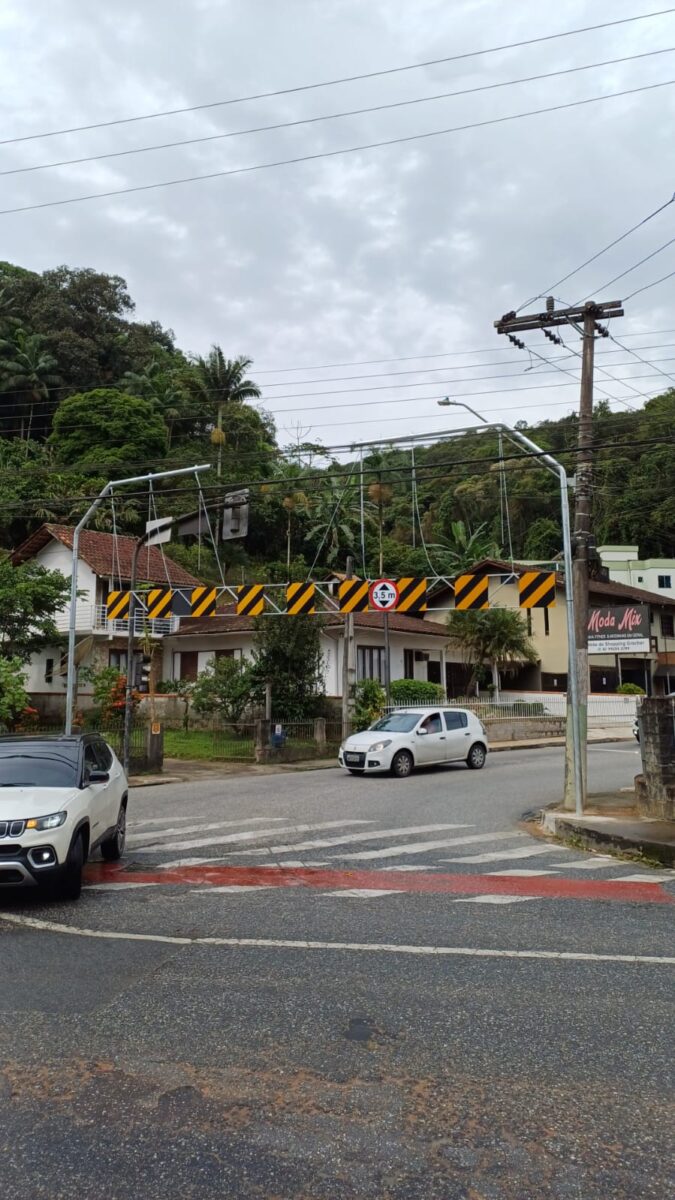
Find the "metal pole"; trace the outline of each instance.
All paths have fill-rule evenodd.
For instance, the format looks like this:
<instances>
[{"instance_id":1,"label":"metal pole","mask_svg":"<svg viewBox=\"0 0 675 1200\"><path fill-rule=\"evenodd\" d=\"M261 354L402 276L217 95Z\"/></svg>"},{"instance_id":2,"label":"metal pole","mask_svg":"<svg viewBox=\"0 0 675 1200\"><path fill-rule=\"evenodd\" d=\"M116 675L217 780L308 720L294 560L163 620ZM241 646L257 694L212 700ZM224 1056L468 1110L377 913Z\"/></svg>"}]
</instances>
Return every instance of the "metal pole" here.
<instances>
[{"instance_id":1,"label":"metal pole","mask_svg":"<svg viewBox=\"0 0 675 1200\"><path fill-rule=\"evenodd\" d=\"M134 632L136 605L135 591L136 585L138 556L142 547L145 543L145 538L137 539L132 558L130 589L130 598L128 616L127 655L125 699L122 758L124 770L128 775L130 760L130 745L133 708L133 674Z\"/></svg>"},{"instance_id":2,"label":"metal pole","mask_svg":"<svg viewBox=\"0 0 675 1200\"><path fill-rule=\"evenodd\" d=\"M80 534L93 514L115 487L144 482L155 479L194 473L210 469L210 464L203 464L192 467L176 469L113 481L109 481L75 527L73 535L71 590L68 637L66 712L64 734L69 735L72 731L72 725L75 695L75 657L76 635L76 615Z\"/></svg>"},{"instance_id":3,"label":"metal pole","mask_svg":"<svg viewBox=\"0 0 675 1200\"><path fill-rule=\"evenodd\" d=\"M585 307L583 322L583 343L575 498L575 548L573 566L575 621L575 660L577 679L581 745L583 798L586 792L587 722L589 679L588 654L589 576L589 544L591 532L592 445L593 385L596 307L588 303Z\"/></svg>"},{"instance_id":4,"label":"metal pole","mask_svg":"<svg viewBox=\"0 0 675 1200\"><path fill-rule=\"evenodd\" d=\"M389 625L389 613L385 610L384 617L385 662L385 687L386 703L389 707L391 700L391 691L390 648Z\"/></svg>"},{"instance_id":5,"label":"metal pole","mask_svg":"<svg viewBox=\"0 0 675 1200\"><path fill-rule=\"evenodd\" d=\"M350 612L345 616L344 625L342 671L342 738L348 737L350 730L352 703L352 695L354 660L354 615ZM348 555L346 565L346 580L351 580L354 575L353 557Z\"/></svg>"}]
</instances>

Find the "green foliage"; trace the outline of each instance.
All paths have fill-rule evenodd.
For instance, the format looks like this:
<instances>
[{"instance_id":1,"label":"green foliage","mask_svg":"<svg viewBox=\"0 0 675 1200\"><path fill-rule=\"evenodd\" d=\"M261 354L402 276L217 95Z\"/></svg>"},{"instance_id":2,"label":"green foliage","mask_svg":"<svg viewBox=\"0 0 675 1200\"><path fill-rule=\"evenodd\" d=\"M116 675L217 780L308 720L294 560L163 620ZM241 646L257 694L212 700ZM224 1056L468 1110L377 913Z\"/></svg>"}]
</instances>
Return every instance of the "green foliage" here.
<instances>
[{"instance_id":1,"label":"green foliage","mask_svg":"<svg viewBox=\"0 0 675 1200\"><path fill-rule=\"evenodd\" d=\"M126 703L126 694L127 678L114 667L105 667L98 670L90 666L79 671L80 679L92 684L96 720L103 725L119 725L123 722ZM136 708L140 702L140 694L132 691L132 708Z\"/></svg>"},{"instance_id":2,"label":"green foliage","mask_svg":"<svg viewBox=\"0 0 675 1200\"><path fill-rule=\"evenodd\" d=\"M0 726L12 727L18 717L28 708L29 700L25 689L24 664L22 659L15 657L9 658L0 658Z\"/></svg>"},{"instance_id":3,"label":"green foliage","mask_svg":"<svg viewBox=\"0 0 675 1200\"><path fill-rule=\"evenodd\" d=\"M487 661L491 666L508 672L514 670L523 663L537 663L538 655L528 636L526 622L518 609L504 608L494 608L485 610L450 611L447 623L450 638L457 642L467 663L472 665L474 683L483 664Z\"/></svg>"},{"instance_id":4,"label":"green foliage","mask_svg":"<svg viewBox=\"0 0 675 1200\"><path fill-rule=\"evenodd\" d=\"M54 616L70 595L70 583L60 572L48 570L30 561L15 567L7 557L1 557L0 562L0 656L17 658L26 663L34 652L45 646L60 641L60 636L54 624Z\"/></svg>"},{"instance_id":5,"label":"green foliage","mask_svg":"<svg viewBox=\"0 0 675 1200\"><path fill-rule=\"evenodd\" d=\"M550 560L562 551L562 535L559 522L549 517L541 517L533 522L525 537L524 548L524 559L535 560L543 561Z\"/></svg>"},{"instance_id":6,"label":"green foliage","mask_svg":"<svg viewBox=\"0 0 675 1200\"><path fill-rule=\"evenodd\" d=\"M191 690L192 705L198 713L218 714L228 722L237 723L253 699L255 686L252 664L247 660L222 656L217 658L200 673Z\"/></svg>"},{"instance_id":7,"label":"green foliage","mask_svg":"<svg viewBox=\"0 0 675 1200\"><path fill-rule=\"evenodd\" d=\"M616 687L616 693L626 695L645 695L645 690L640 686L630 682L625 682Z\"/></svg>"},{"instance_id":8,"label":"green foliage","mask_svg":"<svg viewBox=\"0 0 675 1200\"><path fill-rule=\"evenodd\" d=\"M383 714L386 701L386 696L383 688L377 680L369 679L363 679L357 684L355 692L355 702L353 718L353 724L355 731L366 729Z\"/></svg>"},{"instance_id":9,"label":"green foliage","mask_svg":"<svg viewBox=\"0 0 675 1200\"><path fill-rule=\"evenodd\" d=\"M266 681L271 681L273 714L284 722L301 720L321 715L325 702L323 659L321 648L321 619L313 616L274 617L261 617L255 622L254 676L259 694L264 694Z\"/></svg>"},{"instance_id":10,"label":"green foliage","mask_svg":"<svg viewBox=\"0 0 675 1200\"><path fill-rule=\"evenodd\" d=\"M74 395L62 402L55 416L50 441L58 461L64 464L94 464L98 467L122 467L126 463L153 460L160 463L166 452L167 440L167 429L163 419L150 401L125 394L110 388L100 388L93 391Z\"/></svg>"},{"instance_id":11,"label":"green foliage","mask_svg":"<svg viewBox=\"0 0 675 1200\"><path fill-rule=\"evenodd\" d=\"M420 704L425 705L440 702L444 696L443 686L432 682L410 679L398 679L391 682L390 689L391 701L395 704L405 704L409 705Z\"/></svg>"}]
</instances>

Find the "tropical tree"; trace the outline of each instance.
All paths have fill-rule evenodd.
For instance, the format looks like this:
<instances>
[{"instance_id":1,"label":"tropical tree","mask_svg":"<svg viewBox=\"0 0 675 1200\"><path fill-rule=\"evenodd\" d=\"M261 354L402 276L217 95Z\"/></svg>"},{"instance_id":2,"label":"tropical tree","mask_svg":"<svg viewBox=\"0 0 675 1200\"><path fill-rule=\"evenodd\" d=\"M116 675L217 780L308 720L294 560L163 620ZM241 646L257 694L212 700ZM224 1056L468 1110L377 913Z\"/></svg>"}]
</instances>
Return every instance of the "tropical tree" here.
<instances>
[{"instance_id":1,"label":"tropical tree","mask_svg":"<svg viewBox=\"0 0 675 1200\"><path fill-rule=\"evenodd\" d=\"M102 467L121 467L126 463L161 461L166 453L167 429L163 419L151 401L125 394L114 389L99 388L86 393L76 394L63 401L55 415L50 440L57 462L65 464L95 464Z\"/></svg>"},{"instance_id":2,"label":"tropical tree","mask_svg":"<svg viewBox=\"0 0 675 1200\"><path fill-rule=\"evenodd\" d=\"M473 530L462 520L452 520L450 536L441 536L428 548L442 552L444 569L449 573L462 571L479 561L499 554L499 548L489 531L486 523L481 523Z\"/></svg>"},{"instance_id":3,"label":"tropical tree","mask_svg":"<svg viewBox=\"0 0 675 1200\"><path fill-rule=\"evenodd\" d=\"M59 636L54 623L54 615L62 609L70 594L70 581L58 571L50 571L31 561L14 566L8 556L0 557L0 657L15 658L26 663L37 650L58 640Z\"/></svg>"},{"instance_id":4,"label":"tropical tree","mask_svg":"<svg viewBox=\"0 0 675 1200\"><path fill-rule=\"evenodd\" d=\"M252 359L242 356L228 360L219 345L214 344L207 357L197 356L193 357L193 390L202 403L210 420L215 419L215 426L211 434L211 442L217 446L217 476L222 474L222 448L226 440L226 435L223 429L223 415L228 405L241 404L248 400L260 398L261 393L259 387L245 375L252 365Z\"/></svg>"},{"instance_id":5,"label":"tropical tree","mask_svg":"<svg viewBox=\"0 0 675 1200\"><path fill-rule=\"evenodd\" d=\"M305 541L317 545L317 553L321 550L326 564L333 565L343 553L352 551L357 543L360 528L361 512L359 499L354 489L342 480L330 478L318 491L316 497L310 500L309 511L312 527L306 535ZM375 525L375 505L370 500L364 504L363 516L365 525Z\"/></svg>"},{"instance_id":6,"label":"tropical tree","mask_svg":"<svg viewBox=\"0 0 675 1200\"><path fill-rule=\"evenodd\" d=\"M50 387L58 384L62 378L56 373L57 360L45 347L45 339L40 335L17 328L10 338L0 341L0 378L2 390L16 395L19 406L21 439L30 439L35 403L48 398ZM27 427L25 421L25 405L28 409Z\"/></svg>"},{"instance_id":7,"label":"tropical tree","mask_svg":"<svg viewBox=\"0 0 675 1200\"><path fill-rule=\"evenodd\" d=\"M499 671L514 671L522 663L537 663L538 654L528 635L526 623L518 610L509 608L493 608L485 610L454 610L449 613L447 625L451 639L459 645L464 659L473 668L469 687L474 685L485 663L490 666L495 698L499 699Z\"/></svg>"}]
</instances>

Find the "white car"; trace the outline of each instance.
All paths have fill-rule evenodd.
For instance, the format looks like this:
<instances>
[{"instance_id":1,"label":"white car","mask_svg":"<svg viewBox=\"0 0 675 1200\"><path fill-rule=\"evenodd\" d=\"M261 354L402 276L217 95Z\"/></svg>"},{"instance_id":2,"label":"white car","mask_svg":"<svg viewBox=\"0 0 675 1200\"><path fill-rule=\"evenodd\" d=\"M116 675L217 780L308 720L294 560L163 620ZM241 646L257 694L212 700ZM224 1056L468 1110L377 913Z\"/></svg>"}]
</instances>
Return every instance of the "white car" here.
<instances>
[{"instance_id":1,"label":"white car","mask_svg":"<svg viewBox=\"0 0 675 1200\"><path fill-rule=\"evenodd\" d=\"M106 741L98 734L81 734L70 736L0 736L0 886L28 886L45 885L62 899L75 899L80 895L83 867L90 853L98 846L107 861L118 860L124 851L128 784L121 764Z\"/></svg>"},{"instance_id":2,"label":"white car","mask_svg":"<svg viewBox=\"0 0 675 1200\"><path fill-rule=\"evenodd\" d=\"M489 746L485 727L470 710L447 706L431 709L418 706L393 712L377 721L367 730L351 735L341 745L338 757L339 764L355 775L389 771L399 778L405 778L418 766L464 761L470 769L480 769L484 766Z\"/></svg>"}]
</instances>

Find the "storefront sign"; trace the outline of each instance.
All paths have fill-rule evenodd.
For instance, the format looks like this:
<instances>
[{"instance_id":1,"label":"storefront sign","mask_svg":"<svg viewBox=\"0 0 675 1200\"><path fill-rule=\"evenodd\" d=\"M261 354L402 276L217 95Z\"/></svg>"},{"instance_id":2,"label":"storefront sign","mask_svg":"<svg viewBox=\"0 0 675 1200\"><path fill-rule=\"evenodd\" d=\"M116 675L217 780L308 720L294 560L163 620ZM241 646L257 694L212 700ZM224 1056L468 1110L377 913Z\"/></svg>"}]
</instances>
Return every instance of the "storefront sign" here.
<instances>
[{"instance_id":1,"label":"storefront sign","mask_svg":"<svg viewBox=\"0 0 675 1200\"><path fill-rule=\"evenodd\" d=\"M590 609L588 625L588 645L589 653L637 653L646 654L650 649L649 605L636 604L630 605L594 607Z\"/></svg>"}]
</instances>

